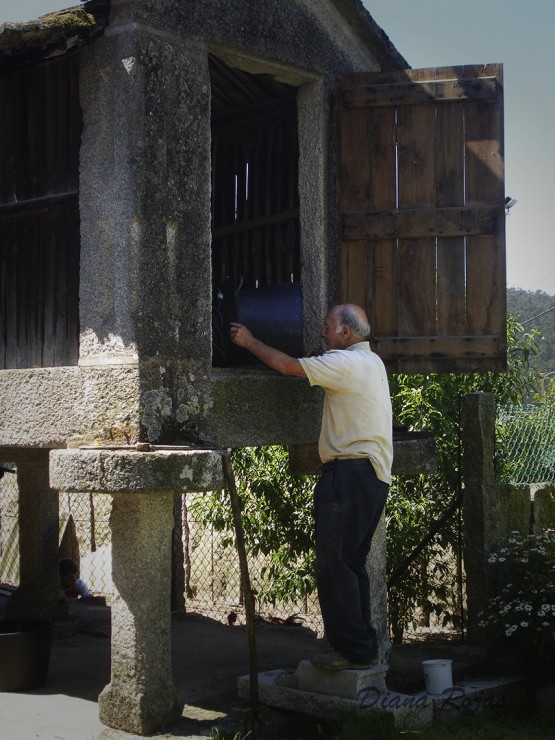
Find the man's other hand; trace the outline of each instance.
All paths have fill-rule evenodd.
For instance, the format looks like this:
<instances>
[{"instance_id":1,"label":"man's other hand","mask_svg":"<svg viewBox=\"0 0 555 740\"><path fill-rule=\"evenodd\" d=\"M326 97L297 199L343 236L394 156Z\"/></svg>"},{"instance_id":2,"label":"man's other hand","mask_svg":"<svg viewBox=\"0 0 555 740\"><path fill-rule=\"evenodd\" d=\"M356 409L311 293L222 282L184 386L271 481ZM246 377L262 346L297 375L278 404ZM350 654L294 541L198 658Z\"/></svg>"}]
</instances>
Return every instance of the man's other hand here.
<instances>
[{"instance_id":1,"label":"man's other hand","mask_svg":"<svg viewBox=\"0 0 555 740\"><path fill-rule=\"evenodd\" d=\"M246 348L253 339L253 335L244 325L235 322L231 322L230 335L231 341L239 346Z\"/></svg>"}]
</instances>

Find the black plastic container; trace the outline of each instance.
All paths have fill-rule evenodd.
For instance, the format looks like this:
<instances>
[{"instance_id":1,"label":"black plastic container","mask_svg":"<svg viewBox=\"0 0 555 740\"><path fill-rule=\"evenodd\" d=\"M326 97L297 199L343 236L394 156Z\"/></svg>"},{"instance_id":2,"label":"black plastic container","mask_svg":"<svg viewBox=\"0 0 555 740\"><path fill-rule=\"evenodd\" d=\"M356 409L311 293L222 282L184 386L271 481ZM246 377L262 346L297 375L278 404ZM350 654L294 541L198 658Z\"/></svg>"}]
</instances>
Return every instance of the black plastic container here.
<instances>
[{"instance_id":1,"label":"black plastic container","mask_svg":"<svg viewBox=\"0 0 555 740\"><path fill-rule=\"evenodd\" d=\"M296 357L301 356L303 351L303 306L301 285L297 282L263 287L256 289L239 291L236 295L236 302L237 320L248 327L257 338L286 353Z\"/></svg>"},{"instance_id":2,"label":"black plastic container","mask_svg":"<svg viewBox=\"0 0 555 740\"><path fill-rule=\"evenodd\" d=\"M300 357L303 353L303 305L302 288L300 283L288 283L262 287L254 289L242 289L242 283L231 280L222 289L219 302L213 309L213 365L219 367L229 367L257 363L251 353L233 344L229 337L230 322L238 322L247 326L258 339L294 357Z\"/></svg>"},{"instance_id":3,"label":"black plastic container","mask_svg":"<svg viewBox=\"0 0 555 740\"><path fill-rule=\"evenodd\" d=\"M42 687L47 681L52 637L52 624L47 622L20 620L6 620L0 622L0 691L11 692L31 690Z\"/></svg>"}]
</instances>

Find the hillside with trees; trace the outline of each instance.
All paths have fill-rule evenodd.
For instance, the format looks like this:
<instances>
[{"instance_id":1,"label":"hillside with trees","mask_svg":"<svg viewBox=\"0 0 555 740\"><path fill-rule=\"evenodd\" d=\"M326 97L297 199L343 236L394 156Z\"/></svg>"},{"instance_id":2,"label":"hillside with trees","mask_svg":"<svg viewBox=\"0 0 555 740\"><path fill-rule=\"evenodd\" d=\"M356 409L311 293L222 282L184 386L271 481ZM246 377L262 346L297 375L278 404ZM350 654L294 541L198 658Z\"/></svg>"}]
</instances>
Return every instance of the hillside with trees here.
<instances>
[{"instance_id":1,"label":"hillside with trees","mask_svg":"<svg viewBox=\"0 0 555 740\"><path fill-rule=\"evenodd\" d=\"M513 314L519 323L524 323L524 329L528 332L535 330L539 331L542 336L538 341L540 352L531 362L532 366L542 373L555 372L555 310L544 313L555 306L555 296L546 293L541 291L531 292L516 288L509 288L507 292L507 310L509 314Z\"/></svg>"}]
</instances>

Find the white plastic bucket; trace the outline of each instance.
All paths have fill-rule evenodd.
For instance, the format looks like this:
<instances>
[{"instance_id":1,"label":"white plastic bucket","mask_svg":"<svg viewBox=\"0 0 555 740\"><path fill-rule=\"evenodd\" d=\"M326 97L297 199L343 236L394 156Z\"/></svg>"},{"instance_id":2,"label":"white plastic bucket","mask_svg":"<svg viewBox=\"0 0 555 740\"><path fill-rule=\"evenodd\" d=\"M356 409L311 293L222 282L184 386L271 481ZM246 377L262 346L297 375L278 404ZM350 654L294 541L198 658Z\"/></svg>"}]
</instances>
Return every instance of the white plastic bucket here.
<instances>
[{"instance_id":1,"label":"white plastic bucket","mask_svg":"<svg viewBox=\"0 0 555 740\"><path fill-rule=\"evenodd\" d=\"M426 692L427 694L436 695L442 694L444 691L453 687L452 676L452 660L448 659L435 659L433 660L427 660L422 662L424 672Z\"/></svg>"}]
</instances>

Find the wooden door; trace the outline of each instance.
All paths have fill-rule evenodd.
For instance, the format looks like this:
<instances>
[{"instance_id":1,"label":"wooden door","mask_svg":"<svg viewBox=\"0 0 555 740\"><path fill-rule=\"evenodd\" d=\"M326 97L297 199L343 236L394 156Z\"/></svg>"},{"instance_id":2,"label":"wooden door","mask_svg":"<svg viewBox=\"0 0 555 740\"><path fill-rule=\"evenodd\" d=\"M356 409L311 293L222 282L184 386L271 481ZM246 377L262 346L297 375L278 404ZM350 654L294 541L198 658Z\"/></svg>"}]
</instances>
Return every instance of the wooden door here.
<instances>
[{"instance_id":1,"label":"wooden door","mask_svg":"<svg viewBox=\"0 0 555 740\"><path fill-rule=\"evenodd\" d=\"M350 75L340 80L338 92L338 290L340 302L354 302L366 307L371 321L373 345L392 372L460 372L502 370L506 368L506 306L503 135L503 85L501 64L476 67L441 68Z\"/></svg>"}]
</instances>

